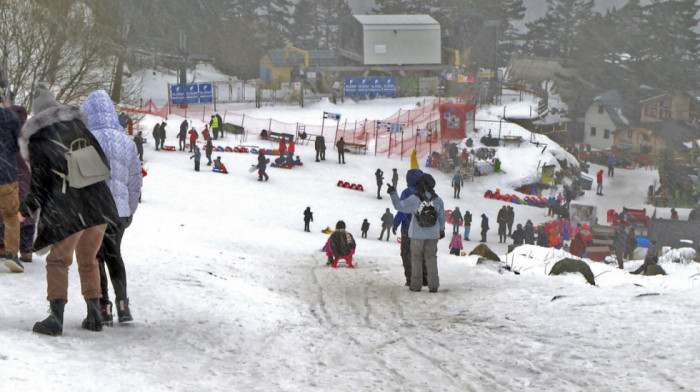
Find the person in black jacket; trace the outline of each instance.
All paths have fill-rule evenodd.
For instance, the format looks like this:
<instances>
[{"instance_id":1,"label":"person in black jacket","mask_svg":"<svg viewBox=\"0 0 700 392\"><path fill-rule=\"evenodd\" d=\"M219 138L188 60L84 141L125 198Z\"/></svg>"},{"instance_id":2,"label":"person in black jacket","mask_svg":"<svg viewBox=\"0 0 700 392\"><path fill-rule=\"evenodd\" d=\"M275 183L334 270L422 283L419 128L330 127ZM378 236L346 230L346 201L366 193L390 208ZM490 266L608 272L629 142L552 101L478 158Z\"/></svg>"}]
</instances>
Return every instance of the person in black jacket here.
<instances>
[{"instance_id":1,"label":"person in black jacket","mask_svg":"<svg viewBox=\"0 0 700 392\"><path fill-rule=\"evenodd\" d=\"M384 177L383 176L383 172L382 170L378 168L375 173L376 181L378 189L377 194L377 199L383 199L380 195L381 189L383 182Z\"/></svg>"},{"instance_id":2,"label":"person in black jacket","mask_svg":"<svg viewBox=\"0 0 700 392\"><path fill-rule=\"evenodd\" d=\"M511 237L513 240L513 245L523 245L525 236L523 228L521 224L518 224L515 231L512 233Z\"/></svg>"},{"instance_id":3,"label":"person in black jacket","mask_svg":"<svg viewBox=\"0 0 700 392\"><path fill-rule=\"evenodd\" d=\"M335 231L331 235L329 239L330 250L331 256L329 254L328 265L332 264L333 260L345 256L349 256L352 258L355 252L356 244L352 235L344 230L347 228L343 220L337 222Z\"/></svg>"},{"instance_id":4,"label":"person in black jacket","mask_svg":"<svg viewBox=\"0 0 700 392\"><path fill-rule=\"evenodd\" d=\"M317 136L315 139L314 148L315 146L316 156L316 162L319 162L321 160L325 160L325 152L326 148L325 143L325 138L322 136Z\"/></svg>"},{"instance_id":5,"label":"person in black jacket","mask_svg":"<svg viewBox=\"0 0 700 392\"><path fill-rule=\"evenodd\" d=\"M180 129L178 134L179 144L179 149L180 151L184 151L185 149L187 132L189 127L188 124L187 120L183 120L183 121L180 126ZM192 152L192 148L191 151L189 152Z\"/></svg>"},{"instance_id":6,"label":"person in black jacket","mask_svg":"<svg viewBox=\"0 0 700 392\"><path fill-rule=\"evenodd\" d=\"M155 147L156 151L160 150L161 145L160 144L161 141L160 136L160 128L161 124L160 123L156 123L153 128L152 133L152 138L154 139Z\"/></svg>"},{"instance_id":7,"label":"person in black jacket","mask_svg":"<svg viewBox=\"0 0 700 392\"><path fill-rule=\"evenodd\" d=\"M303 213L304 217L304 231L306 232L310 232L310 228L309 227L311 221L312 223L313 219L313 214L310 209L310 207L307 207L304 211Z\"/></svg>"},{"instance_id":8,"label":"person in black jacket","mask_svg":"<svg viewBox=\"0 0 700 392\"><path fill-rule=\"evenodd\" d=\"M68 269L72 262L74 252L79 268L82 294L86 301L88 314L81 327L98 332L102 329L100 273L96 256L100 248L107 224L111 220L115 221L119 219L117 208L107 184L103 181L81 188L75 188L65 184L63 178L54 173L67 173L68 169L65 154L73 141L83 138L96 150L104 164L109 168L109 163L99 143L87 128L79 108L60 106L46 86L39 85L34 95L33 116L22 129L18 141L22 157L31 164L31 184L29 193L19 208L23 220L40 207L41 211L37 227L38 231L34 244L34 251L52 246L46 259L47 291L51 314L44 320L35 324L32 331L43 334L60 335L63 329L63 314L68 292Z\"/></svg>"},{"instance_id":9,"label":"person in black jacket","mask_svg":"<svg viewBox=\"0 0 700 392\"><path fill-rule=\"evenodd\" d=\"M18 178L17 153L18 149L17 139L21 126L19 117L10 109L6 107L7 101L3 100L0 110L0 209L5 227L4 234L5 253L0 256L4 258L4 264L13 272L23 273L24 268L19 259L20 237L20 223L18 219L19 187Z\"/></svg>"},{"instance_id":10,"label":"person in black jacket","mask_svg":"<svg viewBox=\"0 0 700 392\"><path fill-rule=\"evenodd\" d=\"M342 136L341 138L337 141L336 146L338 153L338 163L341 163L341 158L342 160L342 164L345 164L344 154L345 150L345 142Z\"/></svg>"},{"instance_id":11,"label":"person in black jacket","mask_svg":"<svg viewBox=\"0 0 700 392\"><path fill-rule=\"evenodd\" d=\"M361 226L361 234L362 238L367 238L367 234L370 226L370 224L366 218L365 218Z\"/></svg>"},{"instance_id":12,"label":"person in black jacket","mask_svg":"<svg viewBox=\"0 0 700 392\"><path fill-rule=\"evenodd\" d=\"M644 274L649 266L658 264L658 248L656 240L651 240L648 248L647 253L644 259L644 263L639 268L632 272L629 273L633 274Z\"/></svg>"},{"instance_id":13,"label":"person in black jacket","mask_svg":"<svg viewBox=\"0 0 700 392\"><path fill-rule=\"evenodd\" d=\"M506 241L507 218L507 210L506 206L502 206L497 215L497 219L499 239L499 243L505 243Z\"/></svg>"},{"instance_id":14,"label":"person in black jacket","mask_svg":"<svg viewBox=\"0 0 700 392\"><path fill-rule=\"evenodd\" d=\"M139 157L140 162L143 162L143 146L142 133L140 130L134 137L133 139L136 146Z\"/></svg>"},{"instance_id":15,"label":"person in black jacket","mask_svg":"<svg viewBox=\"0 0 700 392\"><path fill-rule=\"evenodd\" d=\"M467 209L464 214L464 240L469 241L469 236L471 225L472 219L472 215Z\"/></svg>"},{"instance_id":16,"label":"person in black jacket","mask_svg":"<svg viewBox=\"0 0 700 392\"><path fill-rule=\"evenodd\" d=\"M527 244L534 245L535 238L534 233L534 226L531 220L529 219L528 219L524 227L524 242Z\"/></svg>"},{"instance_id":17,"label":"person in black jacket","mask_svg":"<svg viewBox=\"0 0 700 392\"><path fill-rule=\"evenodd\" d=\"M543 225L538 227L538 233L536 243L537 246L545 247L549 247L549 238L545 230Z\"/></svg>"},{"instance_id":18,"label":"person in black jacket","mask_svg":"<svg viewBox=\"0 0 700 392\"><path fill-rule=\"evenodd\" d=\"M507 206L506 213L506 214L508 233L509 237L512 233L512 227L514 223L514 210L512 206Z\"/></svg>"},{"instance_id":19,"label":"person in black jacket","mask_svg":"<svg viewBox=\"0 0 700 392\"><path fill-rule=\"evenodd\" d=\"M261 148L258 152L258 174L259 176L258 181L263 181L263 176L266 182L267 180L268 182L269 177L266 173L266 167L268 162L269 164L269 159L265 157L264 152Z\"/></svg>"},{"instance_id":20,"label":"person in black jacket","mask_svg":"<svg viewBox=\"0 0 700 392\"><path fill-rule=\"evenodd\" d=\"M481 241L479 242L486 242L486 234L489 229L490 229L487 216L484 213L480 216L482 217L481 226Z\"/></svg>"},{"instance_id":21,"label":"person in black jacket","mask_svg":"<svg viewBox=\"0 0 700 392\"><path fill-rule=\"evenodd\" d=\"M208 138L206 142L205 149L205 155L208 161L207 166L211 166L212 162L211 156L212 157L213 148L212 139Z\"/></svg>"}]
</instances>

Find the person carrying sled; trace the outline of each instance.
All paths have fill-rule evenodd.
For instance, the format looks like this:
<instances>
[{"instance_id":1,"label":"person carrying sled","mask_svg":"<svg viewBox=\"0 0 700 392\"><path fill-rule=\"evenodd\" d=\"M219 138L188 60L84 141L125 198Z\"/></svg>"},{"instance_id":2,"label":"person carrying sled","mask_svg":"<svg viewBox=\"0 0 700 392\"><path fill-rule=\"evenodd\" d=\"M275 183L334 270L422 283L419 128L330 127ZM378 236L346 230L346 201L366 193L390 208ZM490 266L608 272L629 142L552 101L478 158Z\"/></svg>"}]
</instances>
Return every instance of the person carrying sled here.
<instances>
[{"instance_id":1,"label":"person carrying sled","mask_svg":"<svg viewBox=\"0 0 700 392\"><path fill-rule=\"evenodd\" d=\"M310 209L311 208L307 206L303 213L304 217L304 231L306 232L310 232L310 227L309 229L310 224L313 220L313 214Z\"/></svg>"},{"instance_id":2,"label":"person carrying sled","mask_svg":"<svg viewBox=\"0 0 700 392\"><path fill-rule=\"evenodd\" d=\"M356 244L352 234L346 231L345 221L339 220L335 226L335 230L331 235L327 243L326 252L328 259L327 265L331 265L335 259L342 257L350 256L351 260L355 252Z\"/></svg>"},{"instance_id":3,"label":"person carrying sled","mask_svg":"<svg viewBox=\"0 0 700 392\"><path fill-rule=\"evenodd\" d=\"M264 152L261 148L258 152L258 174L259 176L258 181L263 181L263 176L265 181L268 181L269 177L266 173L266 167L269 162L269 159L265 156Z\"/></svg>"},{"instance_id":4,"label":"person carrying sled","mask_svg":"<svg viewBox=\"0 0 700 392\"><path fill-rule=\"evenodd\" d=\"M378 239L378 240L382 241L383 235L386 229L387 234L387 238L386 241L390 241L389 240L391 229L393 227L393 223L394 215L391 213L389 208L386 208L386 210L384 214L383 214L381 218L382 224L382 230Z\"/></svg>"}]
</instances>

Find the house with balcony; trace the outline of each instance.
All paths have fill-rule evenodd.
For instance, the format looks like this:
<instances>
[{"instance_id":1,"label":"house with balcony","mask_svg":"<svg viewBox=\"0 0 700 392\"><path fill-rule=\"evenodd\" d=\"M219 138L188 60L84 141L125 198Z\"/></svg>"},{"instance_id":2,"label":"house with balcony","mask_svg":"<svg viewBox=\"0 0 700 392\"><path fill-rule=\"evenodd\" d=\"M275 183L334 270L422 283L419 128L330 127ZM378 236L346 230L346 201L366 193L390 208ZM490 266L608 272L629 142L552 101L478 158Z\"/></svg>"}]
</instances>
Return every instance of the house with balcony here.
<instances>
[{"instance_id":1,"label":"house with balcony","mask_svg":"<svg viewBox=\"0 0 700 392\"><path fill-rule=\"evenodd\" d=\"M676 152L687 152L689 149L689 142L700 138L700 129L689 125L685 121L677 120L668 120L661 122L645 122L622 129L620 129L614 132L614 147L620 151L636 155L650 155L657 154L665 148L669 148Z\"/></svg>"},{"instance_id":2,"label":"house with balcony","mask_svg":"<svg viewBox=\"0 0 700 392\"><path fill-rule=\"evenodd\" d=\"M666 93L649 98L640 102L641 106L641 111L640 122L657 122L671 120L682 120L693 126L700 127L700 100L697 93L685 92L675 95Z\"/></svg>"}]
</instances>

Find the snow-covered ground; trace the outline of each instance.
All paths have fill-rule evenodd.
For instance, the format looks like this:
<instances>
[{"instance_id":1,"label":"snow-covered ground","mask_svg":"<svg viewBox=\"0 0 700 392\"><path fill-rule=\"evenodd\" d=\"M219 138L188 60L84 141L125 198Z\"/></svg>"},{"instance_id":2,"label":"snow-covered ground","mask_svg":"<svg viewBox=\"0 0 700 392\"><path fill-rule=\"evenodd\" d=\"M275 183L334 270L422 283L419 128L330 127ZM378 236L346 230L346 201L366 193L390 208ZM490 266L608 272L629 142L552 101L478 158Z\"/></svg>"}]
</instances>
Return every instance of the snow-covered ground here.
<instances>
[{"instance_id":1,"label":"snow-covered ground","mask_svg":"<svg viewBox=\"0 0 700 392\"><path fill-rule=\"evenodd\" d=\"M598 286L589 286L580 275L547 276L553 262L569 255L563 251L526 246L505 257L506 245L496 243L495 216L503 202L482 198L486 189L508 191L521 166L536 167L538 156L521 146L498 150L507 175L482 176L467 184L459 200L453 199L449 175L430 169L447 209L470 210L474 216L471 240L478 239L479 216L485 212L492 222L488 245L520 274L502 273L492 266L476 265L476 256L450 256L447 238L439 243L440 292L412 293L405 286L397 240L378 241L381 214L391 205L389 198L376 199L374 171L381 167L388 181L393 167L401 173L400 188L405 188L406 159L347 154L345 166L338 164L332 148L324 162L315 163L313 146L296 146L304 166L290 170L269 168L270 181L261 183L247 168L256 161L254 154L219 153L231 174L194 171L189 153L156 151L149 137L142 202L122 242L134 322L91 333L79 328L85 313L76 266L72 267L63 336L55 338L31 333L33 323L46 317L44 256L37 256L21 275L0 270L0 391L98 390L149 391L653 391L696 390L700 384L700 346L696 330L700 323L699 264L662 264L669 276L643 277L627 273L642 261L628 262L624 272L601 263L590 262ZM656 177L656 172L618 169L614 178L606 178L604 197L588 192L580 201L597 205L600 222L605 222L605 209L643 205L647 187ZM320 231L342 219L358 243L354 269L326 267L321 248L328 237ZM513 204L517 223L532 219L537 225L546 219L543 209ZM362 110L365 117L381 119L386 115L375 102L338 106L340 113L351 106ZM305 117L312 108L288 110L274 109L278 121ZM315 214L310 233L303 232L302 212L308 205ZM365 185L364 193L335 186L338 179ZM360 224L365 217L371 222L368 239L360 238ZM178 118L169 121L168 144L173 145ZM143 126L149 130L157 119L146 116ZM230 135L217 145L236 145ZM277 147L252 137L251 144ZM271 109L263 109L256 117L268 117ZM468 253L477 243L464 242ZM668 216L668 210L657 210L658 217ZM398 101L390 114L407 103ZM679 210L682 220L689 211Z\"/></svg>"}]
</instances>

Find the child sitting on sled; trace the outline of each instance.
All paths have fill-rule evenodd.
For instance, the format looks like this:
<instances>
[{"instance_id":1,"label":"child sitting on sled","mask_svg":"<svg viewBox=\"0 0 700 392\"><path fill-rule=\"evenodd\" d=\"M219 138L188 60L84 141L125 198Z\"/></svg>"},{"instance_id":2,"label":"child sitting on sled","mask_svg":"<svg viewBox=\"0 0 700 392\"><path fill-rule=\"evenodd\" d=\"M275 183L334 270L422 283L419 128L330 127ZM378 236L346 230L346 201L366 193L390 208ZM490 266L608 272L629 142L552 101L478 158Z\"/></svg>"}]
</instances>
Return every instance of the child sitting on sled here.
<instances>
[{"instance_id":1,"label":"child sitting on sled","mask_svg":"<svg viewBox=\"0 0 700 392\"><path fill-rule=\"evenodd\" d=\"M221 156L217 156L217 157L214 161L214 171L219 171L225 174L227 173L227 170L225 166L221 161Z\"/></svg>"},{"instance_id":2,"label":"child sitting on sled","mask_svg":"<svg viewBox=\"0 0 700 392\"><path fill-rule=\"evenodd\" d=\"M352 258L355 252L356 245L353 236L349 233L345 231L346 226L343 220L337 222L336 229L329 238L326 244L325 249L328 260L327 265L331 265L337 257L350 256Z\"/></svg>"}]
</instances>

